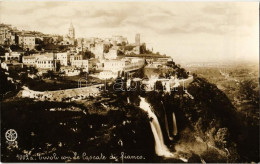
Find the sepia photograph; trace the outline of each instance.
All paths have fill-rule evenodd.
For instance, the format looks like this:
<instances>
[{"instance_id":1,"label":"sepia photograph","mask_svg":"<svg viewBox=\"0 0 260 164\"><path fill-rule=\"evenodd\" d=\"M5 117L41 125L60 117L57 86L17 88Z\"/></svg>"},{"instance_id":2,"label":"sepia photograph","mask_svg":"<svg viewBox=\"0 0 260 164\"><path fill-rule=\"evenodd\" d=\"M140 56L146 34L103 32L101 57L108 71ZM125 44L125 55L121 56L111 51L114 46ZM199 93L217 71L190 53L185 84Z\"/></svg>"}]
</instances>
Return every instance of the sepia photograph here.
<instances>
[{"instance_id":1,"label":"sepia photograph","mask_svg":"<svg viewBox=\"0 0 260 164\"><path fill-rule=\"evenodd\" d=\"M153 1L93 0L69 1L56 0L50 1L0 0L0 96L1 140L1 162L6 163L146 163L260 163L259 125L259 2L216 1L212 2L204 1Z\"/></svg>"}]
</instances>

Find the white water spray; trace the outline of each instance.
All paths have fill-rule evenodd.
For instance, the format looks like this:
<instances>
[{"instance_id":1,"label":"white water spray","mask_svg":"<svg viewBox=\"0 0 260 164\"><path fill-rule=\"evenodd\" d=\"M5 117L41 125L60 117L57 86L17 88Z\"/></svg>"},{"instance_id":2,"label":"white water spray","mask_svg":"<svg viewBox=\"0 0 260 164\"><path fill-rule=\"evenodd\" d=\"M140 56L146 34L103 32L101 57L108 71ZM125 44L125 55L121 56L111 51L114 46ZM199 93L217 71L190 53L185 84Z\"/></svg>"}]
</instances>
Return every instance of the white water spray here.
<instances>
[{"instance_id":1,"label":"white water spray","mask_svg":"<svg viewBox=\"0 0 260 164\"><path fill-rule=\"evenodd\" d=\"M150 124L155 141L155 151L156 155L161 156L168 158L176 158L181 160L184 162L188 162L188 160L182 157L181 157L176 153L174 153L170 152L170 151L165 144L159 122L156 115L155 115L151 109L150 105L146 102L145 98L141 97L139 98L141 99L139 107L148 113L148 117L153 119L150 122ZM174 119L176 132L177 130L177 128L175 115L173 112ZM127 102L130 103L130 100L128 96L127 98ZM175 133L177 134L177 132Z\"/></svg>"},{"instance_id":2,"label":"white water spray","mask_svg":"<svg viewBox=\"0 0 260 164\"><path fill-rule=\"evenodd\" d=\"M173 135L176 136L177 134L178 133L176 119L174 111L172 115L173 117Z\"/></svg>"},{"instance_id":3,"label":"white water spray","mask_svg":"<svg viewBox=\"0 0 260 164\"><path fill-rule=\"evenodd\" d=\"M156 115L153 113L151 109L149 104L145 101L145 98L139 97L141 98L140 105L139 107L148 113L149 118L152 118L152 121L150 121L150 124L155 141L155 152L158 156L169 157L173 157L173 154L172 154L164 143L164 141L162 133L159 122Z\"/></svg>"}]
</instances>

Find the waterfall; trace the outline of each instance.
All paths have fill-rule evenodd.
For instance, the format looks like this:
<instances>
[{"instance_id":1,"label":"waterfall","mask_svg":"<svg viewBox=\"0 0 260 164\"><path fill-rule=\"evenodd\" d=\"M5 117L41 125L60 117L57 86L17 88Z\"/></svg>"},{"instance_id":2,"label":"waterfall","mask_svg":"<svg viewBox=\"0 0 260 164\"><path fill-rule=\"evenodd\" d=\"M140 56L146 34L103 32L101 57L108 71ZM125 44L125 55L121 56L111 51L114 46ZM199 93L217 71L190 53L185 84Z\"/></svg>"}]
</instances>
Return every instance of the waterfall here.
<instances>
[{"instance_id":1,"label":"waterfall","mask_svg":"<svg viewBox=\"0 0 260 164\"><path fill-rule=\"evenodd\" d=\"M148 117L151 118L152 118L150 122L151 129L154 137L155 143L155 151L156 155L168 158L174 158L182 160L184 162L188 162L188 160L186 158L182 157L175 152L175 153L170 152L170 151L165 144L164 141L160 125L156 115L153 112L149 104L149 103L146 102L145 98L141 97L139 98L141 99L139 107L143 110L148 113ZM177 133L177 127L175 115L173 112L174 121L173 122L175 131L176 129L176 135ZM128 96L127 98L127 102L130 103L130 100Z\"/></svg>"},{"instance_id":2,"label":"waterfall","mask_svg":"<svg viewBox=\"0 0 260 164\"><path fill-rule=\"evenodd\" d=\"M170 135L168 121L166 111L164 107L164 105L162 101L161 101L164 111L164 118L166 131L169 139L172 141L173 139Z\"/></svg>"},{"instance_id":3,"label":"waterfall","mask_svg":"<svg viewBox=\"0 0 260 164\"><path fill-rule=\"evenodd\" d=\"M139 107L148 113L149 118L152 118L152 121L150 121L150 124L155 141L155 153L159 156L169 157L173 157L173 155L169 150L165 144L164 141L160 125L156 115L153 113L151 109L149 104L145 101L145 98L140 97L141 101L140 100L140 105Z\"/></svg>"},{"instance_id":4,"label":"waterfall","mask_svg":"<svg viewBox=\"0 0 260 164\"><path fill-rule=\"evenodd\" d=\"M176 119L174 111L172 115L173 119L173 135L176 136L178 131L177 128L177 126Z\"/></svg>"}]
</instances>

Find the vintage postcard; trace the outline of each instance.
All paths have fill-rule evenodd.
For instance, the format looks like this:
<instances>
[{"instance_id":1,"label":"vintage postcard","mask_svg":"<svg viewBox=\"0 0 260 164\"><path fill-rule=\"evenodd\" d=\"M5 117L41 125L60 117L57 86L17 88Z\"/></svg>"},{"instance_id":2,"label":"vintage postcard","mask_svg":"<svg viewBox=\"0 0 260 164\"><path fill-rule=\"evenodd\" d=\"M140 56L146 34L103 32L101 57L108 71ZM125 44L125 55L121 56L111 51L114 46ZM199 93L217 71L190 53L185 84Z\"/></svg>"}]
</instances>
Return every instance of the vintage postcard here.
<instances>
[{"instance_id":1,"label":"vintage postcard","mask_svg":"<svg viewBox=\"0 0 260 164\"><path fill-rule=\"evenodd\" d=\"M260 163L259 154L259 11L259 2L185 2L163 1L14 1L0 0L0 79L1 143L1 162L63 163L67 162L76 163Z\"/></svg>"}]
</instances>

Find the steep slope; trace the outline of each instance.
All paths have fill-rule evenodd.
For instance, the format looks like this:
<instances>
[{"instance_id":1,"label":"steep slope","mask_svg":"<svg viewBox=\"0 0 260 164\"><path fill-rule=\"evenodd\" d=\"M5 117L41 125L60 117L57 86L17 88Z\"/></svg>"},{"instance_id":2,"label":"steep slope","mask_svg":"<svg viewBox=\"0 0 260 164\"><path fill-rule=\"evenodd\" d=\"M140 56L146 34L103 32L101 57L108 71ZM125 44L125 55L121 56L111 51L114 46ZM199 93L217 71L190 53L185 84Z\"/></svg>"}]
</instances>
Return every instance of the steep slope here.
<instances>
[{"instance_id":1,"label":"steep slope","mask_svg":"<svg viewBox=\"0 0 260 164\"><path fill-rule=\"evenodd\" d=\"M184 154L186 154L187 158L190 158L190 162L199 162L203 161L210 162L244 162L259 161L258 151L257 146L259 141L257 139L258 134L257 127L253 128L256 134L251 136L246 133L252 131L252 127L244 126L242 119L225 94L217 88L214 84L210 84L207 80L196 77L192 83L187 88L188 92L195 98L191 100L182 88L178 88L178 91L174 91L170 94L164 94L161 92L150 92L146 94L149 101L153 106L163 128L165 138L169 145L174 145L175 151ZM175 113L179 132L177 136L173 136L172 131L172 113ZM170 134L174 139L175 144L168 139L165 123L165 112L167 117L168 126L170 130ZM245 143L248 140L252 141ZM247 145L250 144L251 148Z\"/></svg>"}]
</instances>

